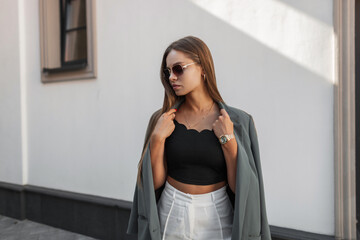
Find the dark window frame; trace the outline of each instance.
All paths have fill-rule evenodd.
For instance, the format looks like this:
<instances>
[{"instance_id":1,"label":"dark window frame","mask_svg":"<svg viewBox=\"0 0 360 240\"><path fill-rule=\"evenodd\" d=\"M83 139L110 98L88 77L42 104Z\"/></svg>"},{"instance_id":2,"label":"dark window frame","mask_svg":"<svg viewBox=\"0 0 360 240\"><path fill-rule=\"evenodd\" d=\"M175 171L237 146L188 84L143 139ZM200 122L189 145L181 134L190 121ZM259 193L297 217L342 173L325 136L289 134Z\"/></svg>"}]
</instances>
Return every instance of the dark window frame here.
<instances>
[{"instance_id":1,"label":"dark window frame","mask_svg":"<svg viewBox=\"0 0 360 240\"><path fill-rule=\"evenodd\" d=\"M60 36L61 50L61 67L57 68L43 68L43 72L46 73L56 73L76 70L83 69L87 67L88 65L88 58L81 59L70 61L65 61L65 52L66 34L68 32L75 31L84 29L87 30L87 25L85 20L85 22L85 26L78 27L69 29L66 29L67 22L66 21L68 18L67 13L68 15L68 2L72 1L73 0L59 0L60 18L60 28L61 32ZM87 14L86 9L86 1L84 2L85 6L84 8L85 10L85 19ZM65 4L64 8L63 4ZM87 32L86 35L87 37Z\"/></svg>"}]
</instances>

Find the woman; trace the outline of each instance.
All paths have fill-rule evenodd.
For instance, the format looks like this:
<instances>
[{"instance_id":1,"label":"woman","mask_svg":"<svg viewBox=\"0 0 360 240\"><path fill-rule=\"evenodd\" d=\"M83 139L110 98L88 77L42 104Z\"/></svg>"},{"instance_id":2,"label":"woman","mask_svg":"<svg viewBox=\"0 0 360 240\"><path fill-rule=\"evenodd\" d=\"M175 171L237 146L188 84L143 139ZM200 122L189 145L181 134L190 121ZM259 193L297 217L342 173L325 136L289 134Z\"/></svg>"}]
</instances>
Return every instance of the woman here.
<instances>
[{"instance_id":1,"label":"woman","mask_svg":"<svg viewBox=\"0 0 360 240\"><path fill-rule=\"evenodd\" d=\"M233 210L226 191L227 181L234 193L236 173L236 163L237 145L233 135L233 124L225 110L220 111L219 107L214 100L223 101L216 87L214 69L211 63L211 55L205 44L201 40L189 37L171 46L166 50L164 55L166 59L162 65L164 74L162 76L163 84L168 90L168 94L174 98L184 96L185 100L178 110L172 109L162 114L158 120L150 138L150 149L153 171L154 186L156 190L166 182L165 188L158 204L161 227L161 233L165 239L231 239ZM232 135L227 143L221 144L218 139L223 135ZM174 49L174 45L179 45L179 50Z\"/></svg>"},{"instance_id":2,"label":"woman","mask_svg":"<svg viewBox=\"0 0 360 240\"><path fill-rule=\"evenodd\" d=\"M161 80L165 90L164 106L152 115L147 131L142 155L139 165L138 179L127 233L138 233L139 239L191 239L271 239L266 214L261 169L259 160L256 133L251 116L243 111L226 105L217 88L213 62L210 51L203 41L193 36L188 36L170 44L164 53L161 66ZM233 119L237 120L235 130ZM156 207L153 201L156 194ZM254 203L247 203L249 199ZM152 233L159 230L159 234ZM243 172L242 176L236 176Z\"/></svg>"}]
</instances>

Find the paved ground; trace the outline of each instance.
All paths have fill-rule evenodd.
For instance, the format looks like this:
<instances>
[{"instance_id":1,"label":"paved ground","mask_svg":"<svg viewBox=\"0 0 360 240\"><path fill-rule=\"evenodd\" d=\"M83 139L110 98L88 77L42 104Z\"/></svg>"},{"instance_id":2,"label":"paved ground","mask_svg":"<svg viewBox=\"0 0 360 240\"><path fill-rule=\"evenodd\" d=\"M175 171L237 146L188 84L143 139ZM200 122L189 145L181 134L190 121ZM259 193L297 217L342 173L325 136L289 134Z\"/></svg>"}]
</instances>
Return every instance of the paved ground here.
<instances>
[{"instance_id":1,"label":"paved ground","mask_svg":"<svg viewBox=\"0 0 360 240\"><path fill-rule=\"evenodd\" d=\"M27 220L19 220L12 218L0 215L0 239L3 240L96 240L93 238L71 232L56 228L46 225L34 222Z\"/></svg>"}]
</instances>

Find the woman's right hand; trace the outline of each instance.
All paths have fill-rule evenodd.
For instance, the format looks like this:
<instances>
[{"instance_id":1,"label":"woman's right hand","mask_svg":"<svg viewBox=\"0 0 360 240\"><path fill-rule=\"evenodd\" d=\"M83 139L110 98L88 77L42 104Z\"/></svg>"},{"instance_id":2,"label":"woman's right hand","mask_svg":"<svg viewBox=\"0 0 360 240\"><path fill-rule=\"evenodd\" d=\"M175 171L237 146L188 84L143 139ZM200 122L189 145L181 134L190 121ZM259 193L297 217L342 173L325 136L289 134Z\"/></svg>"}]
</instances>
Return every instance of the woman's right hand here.
<instances>
[{"instance_id":1,"label":"woman's right hand","mask_svg":"<svg viewBox=\"0 0 360 240\"><path fill-rule=\"evenodd\" d=\"M171 109L168 111L163 113L158 120L156 124L152 134L152 138L154 138L157 140L161 141L165 141L165 139L171 135L175 128L175 125L173 121L175 117L175 115L176 109Z\"/></svg>"}]
</instances>

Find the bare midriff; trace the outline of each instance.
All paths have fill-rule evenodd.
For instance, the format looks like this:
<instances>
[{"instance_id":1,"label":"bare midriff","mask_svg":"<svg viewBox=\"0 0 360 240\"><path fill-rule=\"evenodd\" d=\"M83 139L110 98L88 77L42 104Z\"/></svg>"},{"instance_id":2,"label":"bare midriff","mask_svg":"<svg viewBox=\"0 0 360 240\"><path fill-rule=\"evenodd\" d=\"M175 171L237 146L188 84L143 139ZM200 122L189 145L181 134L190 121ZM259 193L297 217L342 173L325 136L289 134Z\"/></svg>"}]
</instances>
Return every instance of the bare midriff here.
<instances>
[{"instance_id":1,"label":"bare midriff","mask_svg":"<svg viewBox=\"0 0 360 240\"><path fill-rule=\"evenodd\" d=\"M167 181L174 187L178 190L184 192L184 193L195 194L203 194L211 192L217 190L226 185L226 181L224 181L209 185L198 185L188 184L180 182L169 176L167 176Z\"/></svg>"}]
</instances>

